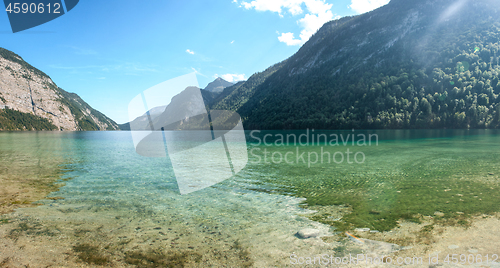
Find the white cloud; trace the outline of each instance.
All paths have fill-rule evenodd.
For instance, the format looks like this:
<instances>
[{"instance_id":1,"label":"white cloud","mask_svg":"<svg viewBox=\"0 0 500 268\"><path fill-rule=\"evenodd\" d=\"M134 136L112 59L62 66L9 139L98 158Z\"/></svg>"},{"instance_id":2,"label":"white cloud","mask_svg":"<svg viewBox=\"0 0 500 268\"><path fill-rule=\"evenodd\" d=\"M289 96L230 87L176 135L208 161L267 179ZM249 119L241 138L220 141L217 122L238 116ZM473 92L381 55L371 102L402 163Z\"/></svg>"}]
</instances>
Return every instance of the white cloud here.
<instances>
[{"instance_id":1,"label":"white cloud","mask_svg":"<svg viewBox=\"0 0 500 268\"><path fill-rule=\"evenodd\" d=\"M283 18L283 13L287 12L293 15L298 15L304 13L303 5L307 11L303 18L297 21L298 25L302 28L299 38L295 38L293 33L289 32L287 33L283 33L278 37L279 41L284 43L290 46L295 45L300 45L304 43L325 23L335 18L331 10L333 5L327 3L323 0L255 0L250 2L242 2L242 6L247 9L254 9L258 11L269 11L278 13Z\"/></svg>"},{"instance_id":2,"label":"white cloud","mask_svg":"<svg viewBox=\"0 0 500 268\"><path fill-rule=\"evenodd\" d=\"M355 11L360 14L368 12L373 10L384 5L388 4L390 0L351 0L351 4L349 7Z\"/></svg>"},{"instance_id":3,"label":"white cloud","mask_svg":"<svg viewBox=\"0 0 500 268\"><path fill-rule=\"evenodd\" d=\"M216 78L220 77L229 82L236 82L246 80L245 75L246 74L226 74L220 75L216 74L215 73L214 78Z\"/></svg>"},{"instance_id":4,"label":"white cloud","mask_svg":"<svg viewBox=\"0 0 500 268\"><path fill-rule=\"evenodd\" d=\"M192 55L195 54L194 52L189 49L187 49L186 52Z\"/></svg>"},{"instance_id":5,"label":"white cloud","mask_svg":"<svg viewBox=\"0 0 500 268\"><path fill-rule=\"evenodd\" d=\"M282 33L281 36L278 37L279 41L284 43L288 45L288 46L299 45L300 45L302 41L299 39L295 39L294 37L294 33L289 32L287 33Z\"/></svg>"},{"instance_id":6,"label":"white cloud","mask_svg":"<svg viewBox=\"0 0 500 268\"><path fill-rule=\"evenodd\" d=\"M236 41L232 40L234 41L231 41L231 45L232 44Z\"/></svg>"},{"instance_id":7,"label":"white cloud","mask_svg":"<svg viewBox=\"0 0 500 268\"><path fill-rule=\"evenodd\" d=\"M283 10L290 12L293 15L297 15L303 12L301 5L306 1L303 0L256 0L249 2L242 2L241 5L247 9L251 9L254 8L258 11L268 11L275 12L282 15ZM312 0L317 1L319 0Z\"/></svg>"}]
</instances>

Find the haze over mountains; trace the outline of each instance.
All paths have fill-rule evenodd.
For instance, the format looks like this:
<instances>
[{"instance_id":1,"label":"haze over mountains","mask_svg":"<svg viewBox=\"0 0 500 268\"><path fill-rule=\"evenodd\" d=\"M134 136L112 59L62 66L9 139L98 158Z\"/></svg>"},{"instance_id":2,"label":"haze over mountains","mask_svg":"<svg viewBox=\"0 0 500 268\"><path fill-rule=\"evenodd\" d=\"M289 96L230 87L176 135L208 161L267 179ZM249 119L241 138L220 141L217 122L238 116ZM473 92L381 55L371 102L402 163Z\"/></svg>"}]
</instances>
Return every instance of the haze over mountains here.
<instances>
[{"instance_id":1,"label":"haze over mountains","mask_svg":"<svg viewBox=\"0 0 500 268\"><path fill-rule=\"evenodd\" d=\"M119 130L117 123L91 107L76 94L68 92L58 87L46 74L27 63L18 55L8 50L0 48L0 130L68 130L72 131L79 130Z\"/></svg>"},{"instance_id":2,"label":"haze over mountains","mask_svg":"<svg viewBox=\"0 0 500 268\"><path fill-rule=\"evenodd\" d=\"M149 117L147 113L133 120L134 125L136 130L147 130L151 129L150 120L157 125L162 125L156 120L163 120L172 121L168 119L175 114L183 114L182 110L183 110L190 104L189 98L183 96L183 95L194 96L188 92L199 89L187 88L186 89L174 97L171 101L177 99L174 103L167 105L155 107L148 111ZM206 105L214 101L214 100L225 88L233 85L234 84L219 77L210 83L203 89L200 90L203 101ZM118 125L121 130L130 130L130 122ZM171 100L166 100L165 103L169 103ZM178 99L183 99L182 102Z\"/></svg>"}]
</instances>

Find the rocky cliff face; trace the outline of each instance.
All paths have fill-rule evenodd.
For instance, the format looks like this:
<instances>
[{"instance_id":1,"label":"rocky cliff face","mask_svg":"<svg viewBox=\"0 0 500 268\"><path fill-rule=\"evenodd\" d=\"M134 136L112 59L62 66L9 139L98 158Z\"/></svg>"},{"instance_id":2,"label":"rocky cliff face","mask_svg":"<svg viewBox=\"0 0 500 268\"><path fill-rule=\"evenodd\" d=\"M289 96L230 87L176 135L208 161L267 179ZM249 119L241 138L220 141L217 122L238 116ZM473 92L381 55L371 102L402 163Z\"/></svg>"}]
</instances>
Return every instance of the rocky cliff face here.
<instances>
[{"instance_id":1,"label":"rocky cliff face","mask_svg":"<svg viewBox=\"0 0 500 268\"><path fill-rule=\"evenodd\" d=\"M50 121L57 129L62 130L74 131L79 130L117 130L118 126L114 121L108 118L101 113L93 109L76 94L69 93L61 89L44 73L24 61L21 57L10 51L0 48L0 108L14 110L26 114L30 114L40 118L44 118ZM3 130L10 122L3 122ZM9 129L14 129L25 130L17 127L13 127ZM4 121L9 119L3 118Z\"/></svg>"}]
</instances>

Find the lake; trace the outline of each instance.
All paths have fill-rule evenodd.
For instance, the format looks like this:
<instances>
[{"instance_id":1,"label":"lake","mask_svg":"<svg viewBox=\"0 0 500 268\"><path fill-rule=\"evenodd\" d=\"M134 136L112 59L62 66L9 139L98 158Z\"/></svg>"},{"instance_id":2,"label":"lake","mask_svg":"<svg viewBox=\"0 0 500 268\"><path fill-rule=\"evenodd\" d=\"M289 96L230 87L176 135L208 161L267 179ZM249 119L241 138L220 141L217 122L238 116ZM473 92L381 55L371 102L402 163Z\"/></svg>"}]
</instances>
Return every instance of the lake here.
<instances>
[{"instance_id":1,"label":"lake","mask_svg":"<svg viewBox=\"0 0 500 268\"><path fill-rule=\"evenodd\" d=\"M75 264L153 267L184 265L189 266L279 266L290 263L290 255L309 256L327 253L342 256L351 252L366 252L366 248L358 246L345 236L346 230L356 236L402 246L386 254L415 245L430 246L434 238L415 240L396 233L401 228L421 226L464 228L472 226L474 217L488 217L500 212L500 185L498 180L500 157L500 130L429 130L327 131L309 130L305 131L246 131L248 164L233 177L213 186L181 196L170 158L148 158L136 154L130 132L30 132L0 133L0 177L8 181L23 180L22 189L33 188L54 191L37 201L38 206L21 208L2 216L0 261L8 258L16 264L55 265L70 267ZM307 228L317 230L319 238L302 239L296 232ZM63 186L57 189L46 180L58 180Z\"/></svg>"}]
</instances>

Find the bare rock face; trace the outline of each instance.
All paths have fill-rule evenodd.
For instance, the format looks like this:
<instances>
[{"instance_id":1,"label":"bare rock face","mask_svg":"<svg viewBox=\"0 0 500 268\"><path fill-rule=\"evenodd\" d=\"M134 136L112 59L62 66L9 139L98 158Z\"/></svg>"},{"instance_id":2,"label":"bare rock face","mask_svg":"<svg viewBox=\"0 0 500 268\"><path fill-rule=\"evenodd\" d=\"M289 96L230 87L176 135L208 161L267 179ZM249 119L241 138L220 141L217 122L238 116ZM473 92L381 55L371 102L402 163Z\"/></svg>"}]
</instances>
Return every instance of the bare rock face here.
<instances>
[{"instance_id":1,"label":"bare rock face","mask_svg":"<svg viewBox=\"0 0 500 268\"><path fill-rule=\"evenodd\" d=\"M47 75L25 62L22 58L10 51L0 48L0 109L9 109L47 119L60 130L74 131L79 130L119 130L118 125L112 120L92 108L77 95L60 89Z\"/></svg>"}]
</instances>

